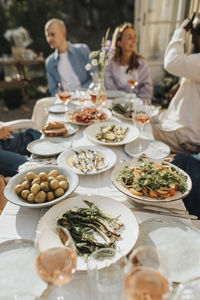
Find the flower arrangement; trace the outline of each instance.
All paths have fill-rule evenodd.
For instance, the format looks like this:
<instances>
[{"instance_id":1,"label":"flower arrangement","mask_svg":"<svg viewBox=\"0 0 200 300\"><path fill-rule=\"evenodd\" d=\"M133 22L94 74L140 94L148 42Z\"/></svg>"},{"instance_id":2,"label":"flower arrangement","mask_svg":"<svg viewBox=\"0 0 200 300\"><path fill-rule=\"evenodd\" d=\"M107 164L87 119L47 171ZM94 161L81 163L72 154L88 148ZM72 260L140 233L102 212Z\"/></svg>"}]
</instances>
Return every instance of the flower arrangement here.
<instances>
[{"instance_id":1,"label":"flower arrangement","mask_svg":"<svg viewBox=\"0 0 200 300\"><path fill-rule=\"evenodd\" d=\"M105 69L106 61L112 57L115 49L111 48L111 40L108 40L108 39L110 28L108 28L105 35L102 39L101 44L101 49L100 49L96 51L92 51L89 56L90 60L91 58L91 63L88 63L85 67L87 71L91 70L93 73L94 70L98 70L96 72L97 77L100 82L103 82L104 73Z\"/></svg>"}]
</instances>

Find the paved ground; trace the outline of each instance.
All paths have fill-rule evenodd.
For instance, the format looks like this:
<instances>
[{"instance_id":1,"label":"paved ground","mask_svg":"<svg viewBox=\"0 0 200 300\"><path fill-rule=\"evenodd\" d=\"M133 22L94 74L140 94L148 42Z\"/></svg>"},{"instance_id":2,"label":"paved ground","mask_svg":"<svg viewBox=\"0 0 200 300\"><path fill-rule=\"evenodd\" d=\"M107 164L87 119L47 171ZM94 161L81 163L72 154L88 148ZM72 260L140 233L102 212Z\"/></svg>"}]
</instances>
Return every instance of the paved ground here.
<instances>
[{"instance_id":1,"label":"paved ground","mask_svg":"<svg viewBox=\"0 0 200 300\"><path fill-rule=\"evenodd\" d=\"M8 109L3 99L0 99L0 121L10 121L18 119L27 119L31 118L34 105L36 101L36 100L29 99L18 108L14 109Z\"/></svg>"}]
</instances>

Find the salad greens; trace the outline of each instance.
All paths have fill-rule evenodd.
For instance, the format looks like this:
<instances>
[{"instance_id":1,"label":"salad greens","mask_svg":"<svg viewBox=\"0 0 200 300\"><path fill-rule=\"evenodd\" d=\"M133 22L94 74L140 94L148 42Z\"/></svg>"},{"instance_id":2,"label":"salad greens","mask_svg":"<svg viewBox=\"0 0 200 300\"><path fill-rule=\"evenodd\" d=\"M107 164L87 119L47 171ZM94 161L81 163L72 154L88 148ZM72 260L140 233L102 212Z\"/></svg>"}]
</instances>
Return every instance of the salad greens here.
<instances>
[{"instance_id":1,"label":"salad greens","mask_svg":"<svg viewBox=\"0 0 200 300\"><path fill-rule=\"evenodd\" d=\"M187 176L179 171L177 168L164 162L160 163L150 162L144 162L141 158L137 163L132 166L125 166L120 172L117 179L124 187L128 188L131 193L138 196L148 196L153 198L162 199L170 197L175 195L176 191L183 193L187 190Z\"/></svg>"}]
</instances>

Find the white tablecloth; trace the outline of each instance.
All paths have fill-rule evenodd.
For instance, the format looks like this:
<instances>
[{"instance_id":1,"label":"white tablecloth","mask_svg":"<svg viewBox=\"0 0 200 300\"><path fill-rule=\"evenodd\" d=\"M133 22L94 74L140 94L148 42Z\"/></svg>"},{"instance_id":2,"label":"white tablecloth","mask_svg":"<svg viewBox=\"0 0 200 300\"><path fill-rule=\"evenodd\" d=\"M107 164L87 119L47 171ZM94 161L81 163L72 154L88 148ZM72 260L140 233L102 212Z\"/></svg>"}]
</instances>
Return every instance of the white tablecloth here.
<instances>
[{"instance_id":1,"label":"white tablecloth","mask_svg":"<svg viewBox=\"0 0 200 300\"><path fill-rule=\"evenodd\" d=\"M38 222L47 210L48 209L30 209L16 206L8 202L0 218L0 242L8 240L21 238L35 240L35 232ZM112 169L106 172L92 176L80 176L79 185L76 190L71 196L79 194L90 194L103 195L114 199L121 202L131 208L132 204L127 201L127 197L121 193L112 185L111 178ZM81 299L85 300L89 299L88 292L88 281L86 273L82 274L77 274L74 280L69 284L76 288L76 286L81 293ZM78 132L74 135L68 138L72 143L73 147L90 144L92 144L84 135L85 126L81 126ZM114 151L117 156L117 161L132 158L124 152L123 146L118 146L116 147L109 147ZM135 214L139 223L157 214L144 213L136 211ZM184 208L184 203L180 200L170 204L170 207ZM50 114L48 121L63 119L63 115ZM151 131L149 125L145 129L145 133L149 138L151 135ZM185 220L186 222L190 222L189 220Z\"/></svg>"}]
</instances>

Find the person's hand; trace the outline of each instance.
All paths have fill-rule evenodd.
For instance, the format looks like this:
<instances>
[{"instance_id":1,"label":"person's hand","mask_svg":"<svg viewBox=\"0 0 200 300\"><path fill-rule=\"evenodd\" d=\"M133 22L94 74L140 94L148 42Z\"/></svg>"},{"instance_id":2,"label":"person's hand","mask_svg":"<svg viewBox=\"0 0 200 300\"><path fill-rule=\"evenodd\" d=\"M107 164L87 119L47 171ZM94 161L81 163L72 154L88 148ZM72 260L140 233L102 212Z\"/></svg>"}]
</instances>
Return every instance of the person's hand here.
<instances>
[{"instance_id":1,"label":"person's hand","mask_svg":"<svg viewBox=\"0 0 200 300\"><path fill-rule=\"evenodd\" d=\"M183 28L187 31L191 30L193 27L193 21L195 17L196 13L195 11L194 13L193 13L191 18L188 18L184 20L181 26Z\"/></svg>"},{"instance_id":2,"label":"person's hand","mask_svg":"<svg viewBox=\"0 0 200 300\"><path fill-rule=\"evenodd\" d=\"M13 130L11 126L6 126L1 128L0 129L0 139L8 139L13 132Z\"/></svg>"}]
</instances>

